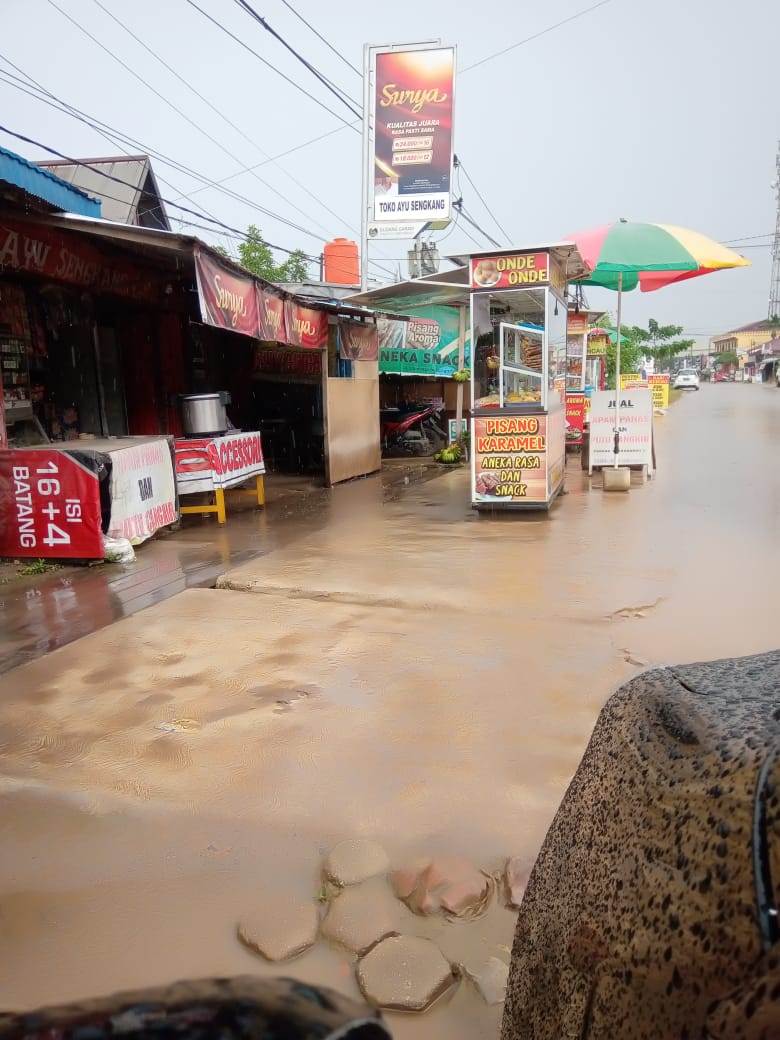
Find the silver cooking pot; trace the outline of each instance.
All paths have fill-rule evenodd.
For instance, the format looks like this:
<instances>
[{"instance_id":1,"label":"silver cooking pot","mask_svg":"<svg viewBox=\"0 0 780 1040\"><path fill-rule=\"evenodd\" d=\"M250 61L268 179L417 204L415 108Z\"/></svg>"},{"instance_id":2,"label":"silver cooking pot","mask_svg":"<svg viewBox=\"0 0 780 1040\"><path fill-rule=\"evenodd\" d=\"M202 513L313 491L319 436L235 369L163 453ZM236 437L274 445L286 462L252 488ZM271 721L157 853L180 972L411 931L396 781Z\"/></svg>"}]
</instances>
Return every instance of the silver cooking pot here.
<instances>
[{"instance_id":1,"label":"silver cooking pot","mask_svg":"<svg viewBox=\"0 0 780 1040\"><path fill-rule=\"evenodd\" d=\"M232 401L228 392L215 392L201 394L181 395L179 399L181 410L183 428L186 435L191 436L204 436L224 433L228 427L226 405Z\"/></svg>"}]
</instances>

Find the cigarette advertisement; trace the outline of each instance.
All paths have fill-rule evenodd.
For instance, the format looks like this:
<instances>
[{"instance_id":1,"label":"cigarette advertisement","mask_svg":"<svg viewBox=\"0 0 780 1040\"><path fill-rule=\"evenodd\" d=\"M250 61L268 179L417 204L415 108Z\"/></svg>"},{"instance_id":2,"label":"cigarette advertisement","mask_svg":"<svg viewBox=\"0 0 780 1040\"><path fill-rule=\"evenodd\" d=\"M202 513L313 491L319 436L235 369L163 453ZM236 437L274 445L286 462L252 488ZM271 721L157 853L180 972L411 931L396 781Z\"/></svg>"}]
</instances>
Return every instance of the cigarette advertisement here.
<instances>
[{"instance_id":1,"label":"cigarette advertisement","mask_svg":"<svg viewBox=\"0 0 780 1040\"><path fill-rule=\"evenodd\" d=\"M448 220L451 212L452 127L455 66L455 49L448 47L419 50L382 50L375 53L373 104L374 148L373 204L374 222L381 223L415 220L419 221Z\"/></svg>"}]
</instances>

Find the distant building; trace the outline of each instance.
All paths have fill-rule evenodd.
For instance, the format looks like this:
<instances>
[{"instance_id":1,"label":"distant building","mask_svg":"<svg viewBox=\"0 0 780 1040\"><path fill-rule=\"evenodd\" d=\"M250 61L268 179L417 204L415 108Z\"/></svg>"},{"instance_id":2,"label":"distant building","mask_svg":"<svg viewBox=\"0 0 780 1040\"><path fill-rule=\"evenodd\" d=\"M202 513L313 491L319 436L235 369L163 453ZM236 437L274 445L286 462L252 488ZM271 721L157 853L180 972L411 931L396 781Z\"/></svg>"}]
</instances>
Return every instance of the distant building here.
<instances>
[{"instance_id":1,"label":"distant building","mask_svg":"<svg viewBox=\"0 0 780 1040\"><path fill-rule=\"evenodd\" d=\"M730 352L737 354L742 365L750 351L767 342L777 335L777 327L772 325L768 319L763 319L713 337L710 341L710 354L715 355Z\"/></svg>"},{"instance_id":2,"label":"distant building","mask_svg":"<svg viewBox=\"0 0 780 1040\"><path fill-rule=\"evenodd\" d=\"M171 231L168 216L163 203L149 157L145 155L136 155L80 160L76 163L60 160L38 162L37 166L48 171L91 196L99 198L102 204L102 217L109 221L152 229Z\"/></svg>"}]
</instances>

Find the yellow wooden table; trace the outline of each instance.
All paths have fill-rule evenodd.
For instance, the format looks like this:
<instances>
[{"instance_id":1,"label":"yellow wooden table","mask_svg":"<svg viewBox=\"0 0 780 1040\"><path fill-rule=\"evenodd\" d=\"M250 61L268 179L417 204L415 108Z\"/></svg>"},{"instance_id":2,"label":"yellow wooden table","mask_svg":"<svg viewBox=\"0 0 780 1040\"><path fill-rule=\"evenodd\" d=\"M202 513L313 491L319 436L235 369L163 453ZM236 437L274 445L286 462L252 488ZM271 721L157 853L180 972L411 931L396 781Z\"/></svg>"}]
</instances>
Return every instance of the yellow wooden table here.
<instances>
[{"instance_id":1,"label":"yellow wooden table","mask_svg":"<svg viewBox=\"0 0 780 1040\"><path fill-rule=\"evenodd\" d=\"M180 505L181 515L216 513L219 524L226 523L226 494L251 495L260 507L265 505L264 481L265 471L260 433L240 431L219 436L194 439L184 438L175 440L177 486L180 497L206 493L213 499L210 503L195 505ZM255 487L241 487L254 477Z\"/></svg>"}]
</instances>

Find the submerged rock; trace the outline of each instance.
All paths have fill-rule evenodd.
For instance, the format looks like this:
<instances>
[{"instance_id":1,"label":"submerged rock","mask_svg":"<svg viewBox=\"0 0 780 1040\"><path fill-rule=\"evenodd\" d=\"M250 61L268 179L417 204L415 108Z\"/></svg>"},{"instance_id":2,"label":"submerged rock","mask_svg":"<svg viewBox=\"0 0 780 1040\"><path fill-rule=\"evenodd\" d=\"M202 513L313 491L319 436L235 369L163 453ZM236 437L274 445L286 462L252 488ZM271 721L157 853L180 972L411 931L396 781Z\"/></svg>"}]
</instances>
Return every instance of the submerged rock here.
<instances>
[{"instance_id":1,"label":"submerged rock","mask_svg":"<svg viewBox=\"0 0 780 1040\"><path fill-rule=\"evenodd\" d=\"M393 936L383 940L359 961L356 973L358 984L366 999L380 1008L402 1011L424 1011L456 981L451 966L436 945L429 940L407 936Z\"/></svg>"},{"instance_id":2,"label":"submerged rock","mask_svg":"<svg viewBox=\"0 0 780 1040\"><path fill-rule=\"evenodd\" d=\"M467 860L459 857L430 861L420 868L402 869L393 873L392 880L395 893L415 914L428 915L442 912L458 918L469 919L481 915L489 904L493 887L493 880Z\"/></svg>"},{"instance_id":3,"label":"submerged rock","mask_svg":"<svg viewBox=\"0 0 780 1040\"><path fill-rule=\"evenodd\" d=\"M303 953L313 945L317 937L319 918L317 908L312 902L286 897L268 899L242 917L238 925L238 936L243 944L269 961L275 962L288 960Z\"/></svg>"},{"instance_id":4,"label":"submerged rock","mask_svg":"<svg viewBox=\"0 0 780 1040\"><path fill-rule=\"evenodd\" d=\"M385 850L378 843L364 839L352 839L341 842L330 851L324 862L324 872L327 878L342 886L353 885L387 873L390 866L389 858Z\"/></svg>"}]
</instances>

